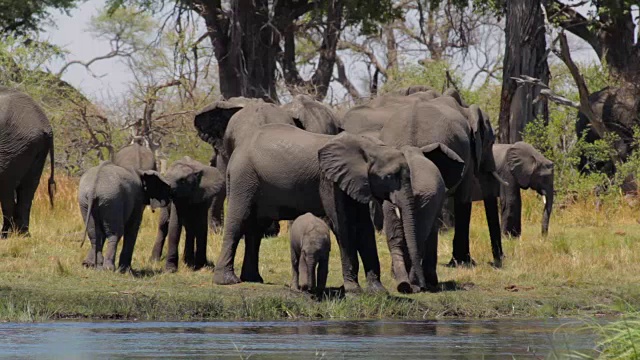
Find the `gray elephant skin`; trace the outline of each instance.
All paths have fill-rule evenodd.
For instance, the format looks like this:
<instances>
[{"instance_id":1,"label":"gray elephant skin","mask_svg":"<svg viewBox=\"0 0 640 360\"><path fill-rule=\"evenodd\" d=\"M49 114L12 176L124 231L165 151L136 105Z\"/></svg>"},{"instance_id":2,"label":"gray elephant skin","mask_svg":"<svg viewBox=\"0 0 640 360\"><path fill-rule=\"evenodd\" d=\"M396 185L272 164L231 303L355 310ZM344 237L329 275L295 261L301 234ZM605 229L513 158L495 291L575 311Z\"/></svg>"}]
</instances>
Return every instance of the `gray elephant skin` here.
<instances>
[{"instance_id":1,"label":"gray elephant skin","mask_svg":"<svg viewBox=\"0 0 640 360\"><path fill-rule=\"evenodd\" d=\"M416 221L415 236L422 263L415 264L411 260L410 253L401 218L401 214L395 206L388 201L384 201L382 207L384 226L392 261L392 273L397 283L397 290L402 293L411 293L425 290L438 291L437 261L438 233L436 220L447 194L447 187L452 187L461 180L464 172L464 163L458 155L443 144L435 143L420 148L405 146L402 150L411 170L411 183L414 199L414 212ZM418 278L419 273L423 273L427 288L420 285Z\"/></svg>"},{"instance_id":2,"label":"gray elephant skin","mask_svg":"<svg viewBox=\"0 0 640 360\"><path fill-rule=\"evenodd\" d=\"M440 143L455 152L463 161L466 166L462 179L458 184L448 186L448 191L454 198L455 215L457 219L453 244L453 255L449 264L453 266L458 265L475 264L470 255L469 242L469 228L471 212L473 178L478 178L484 194L485 211L490 233L494 266L501 267L503 255L497 201L493 194L497 194L501 179L497 173L492 148L495 138L488 116L475 105L467 106L456 91L449 90L443 95L431 90L425 91L426 87L414 87L398 93L386 94L368 104L355 107L344 115L343 126L346 132L377 135L383 143L399 148L408 145L420 148L430 144Z\"/></svg>"},{"instance_id":3,"label":"gray elephant skin","mask_svg":"<svg viewBox=\"0 0 640 360\"><path fill-rule=\"evenodd\" d=\"M2 230L0 232L0 238L5 238L12 229L21 234L29 234L30 217L32 202L40 180L46 159L49 154L51 166L51 171L48 183L48 193L51 207L53 207L55 189L54 172L54 149L52 128L43 110L31 97L21 92L5 87L0 87L0 204L2 208L3 218Z\"/></svg>"},{"instance_id":4,"label":"gray elephant skin","mask_svg":"<svg viewBox=\"0 0 640 360\"><path fill-rule=\"evenodd\" d=\"M147 147L137 143L133 143L124 147L117 152L114 157L113 163L124 168L132 168L136 170L152 170L157 171L156 160L152 151Z\"/></svg>"},{"instance_id":5,"label":"gray elephant skin","mask_svg":"<svg viewBox=\"0 0 640 360\"><path fill-rule=\"evenodd\" d=\"M513 144L497 144L492 147L498 172L509 185L500 187L501 224L503 233L515 237L520 236L522 231L521 218L521 210L522 206L520 190L531 188L544 198L544 206L542 220L542 235L547 235L554 199L554 164L531 145L524 142L517 142Z\"/></svg>"},{"instance_id":6,"label":"gray elephant skin","mask_svg":"<svg viewBox=\"0 0 640 360\"><path fill-rule=\"evenodd\" d=\"M169 201L171 189L169 184L156 171L139 171L118 166L107 161L90 169L81 177L78 192L78 200L80 209L85 225L86 230L91 242L91 248L82 264L88 267L103 267L108 270L115 270L115 255L118 242L123 237L123 245L119 259L118 267L122 272L130 269L133 252L145 205L149 205L153 208L166 206ZM103 257L103 248L106 242L107 248Z\"/></svg>"},{"instance_id":7,"label":"gray elephant skin","mask_svg":"<svg viewBox=\"0 0 640 360\"><path fill-rule=\"evenodd\" d=\"M272 220L292 220L307 212L319 217L326 217L340 248L345 291L357 292L361 290L358 280L359 263L358 254L362 260L369 288L373 291L384 291L380 278L380 267L373 228L369 214L369 202L387 200L400 209L404 231L412 264L422 263L415 236L414 200L412 191L409 166L402 152L394 147L386 146L376 139L345 133L334 136L311 133L289 125L274 124L261 126L251 138L233 153L227 171L227 183L228 205L222 249L214 275L214 282L218 284L233 284L242 281L263 282L258 270L260 240L265 226ZM245 255L240 279L235 275L233 265L237 247L241 236L245 236ZM420 288L427 287L422 273L417 272Z\"/></svg>"},{"instance_id":8,"label":"gray elephant skin","mask_svg":"<svg viewBox=\"0 0 640 360\"><path fill-rule=\"evenodd\" d=\"M215 154L210 164L219 169L222 174L226 173L227 164L235 148L239 146L243 140L249 139L260 126L267 124L288 124L311 132L331 135L336 134L340 131L337 118L332 109L306 95L298 95L288 104L281 107L258 99L251 99L240 97L217 101L202 109L195 115L194 124L200 138L213 146ZM225 198L216 199L212 206L210 223L213 228L218 228L222 226L222 211Z\"/></svg>"},{"instance_id":9,"label":"gray elephant skin","mask_svg":"<svg viewBox=\"0 0 640 360\"><path fill-rule=\"evenodd\" d=\"M161 214L156 241L152 254L152 260L160 260L165 240L168 234L168 246L165 270L169 272L177 272L178 264L178 246L183 226L186 233L183 260L187 266L193 269L199 269L207 265L206 253L207 239L207 214L214 199L225 192L225 185L224 176L215 168L203 164L187 156L171 164L164 177L172 189L171 205L161 209Z\"/></svg>"},{"instance_id":10,"label":"gray elephant skin","mask_svg":"<svg viewBox=\"0 0 640 360\"><path fill-rule=\"evenodd\" d=\"M321 295L325 288L328 274L329 258L331 248L330 229L324 221L310 213L307 213L297 218L292 224L290 228L290 240L292 271L291 289L307 291Z\"/></svg>"}]
</instances>

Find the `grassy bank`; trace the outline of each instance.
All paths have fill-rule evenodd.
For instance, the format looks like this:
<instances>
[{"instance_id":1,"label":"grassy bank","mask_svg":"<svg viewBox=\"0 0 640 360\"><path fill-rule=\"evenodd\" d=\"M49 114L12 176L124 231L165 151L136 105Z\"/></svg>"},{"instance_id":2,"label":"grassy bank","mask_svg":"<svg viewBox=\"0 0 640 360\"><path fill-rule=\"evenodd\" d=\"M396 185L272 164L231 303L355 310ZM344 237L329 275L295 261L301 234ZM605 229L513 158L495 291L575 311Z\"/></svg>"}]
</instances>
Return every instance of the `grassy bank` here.
<instances>
[{"instance_id":1,"label":"grassy bank","mask_svg":"<svg viewBox=\"0 0 640 360\"><path fill-rule=\"evenodd\" d=\"M260 268L266 284L243 284L225 287L213 285L211 269L192 272L182 266L176 274L162 274L162 266L148 261L155 236L158 215L147 210L134 255L134 274L120 274L83 269L80 264L87 250L87 244L80 248L83 226L77 205L75 180L58 177L58 194L54 211L48 208L44 186L39 189L32 216L32 238L15 237L0 241L0 320L23 321L68 318L166 320L209 319L286 319L345 318L349 319L467 317L535 317L589 315L611 312L608 308L618 302L640 308L640 212L637 205L628 205L622 198L608 199L596 211L593 198L559 206L553 215L549 238L540 237L541 202L534 194L524 196L524 234L520 240L504 239L506 258L504 269L496 270L488 265L491 255L488 233L481 204L474 204L471 232L471 249L478 266L472 269L450 269L440 265L438 271L444 290L436 294L400 295L392 291L389 296L373 295L351 296L318 302L302 294L291 292L287 286L291 274L287 234L263 241ZM390 272L390 258L384 237L378 236L378 246L383 272L383 282L390 290L394 288ZM328 286L341 286L339 252L334 241ZM452 232L441 235L439 247L439 262L443 264L450 259ZM208 248L208 259L217 260L222 238L214 234ZM240 268L243 251L241 242L236 269Z\"/></svg>"}]
</instances>

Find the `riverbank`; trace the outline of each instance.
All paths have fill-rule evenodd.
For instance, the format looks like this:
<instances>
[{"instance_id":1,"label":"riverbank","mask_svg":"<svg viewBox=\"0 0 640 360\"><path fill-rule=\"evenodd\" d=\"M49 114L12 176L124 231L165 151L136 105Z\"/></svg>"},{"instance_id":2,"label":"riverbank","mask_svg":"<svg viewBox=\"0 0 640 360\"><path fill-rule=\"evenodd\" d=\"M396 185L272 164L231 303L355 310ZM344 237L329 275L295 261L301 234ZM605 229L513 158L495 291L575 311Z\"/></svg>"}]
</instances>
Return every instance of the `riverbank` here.
<instances>
[{"instance_id":1,"label":"riverbank","mask_svg":"<svg viewBox=\"0 0 640 360\"><path fill-rule=\"evenodd\" d=\"M481 204L474 204L471 231L471 252L478 265L471 269L451 269L442 265L437 268L444 291L406 296L396 293L390 273L390 259L384 236L378 235L377 244L382 266L382 282L390 291L389 295L336 296L324 301L317 301L306 295L290 291L287 286L291 276L288 235L264 240L261 251L261 273L267 284L213 285L211 268L192 273L182 265L176 274L162 274L162 265L148 261L155 236L157 213L146 212L133 260L134 274L121 274L85 269L80 265L88 246L80 248L83 226L77 205L74 180L61 178L58 182L56 209L50 211L42 186L37 196L32 217L32 237L0 240L0 321L39 321L61 319L213 320L338 319L427 319L456 317L471 318L594 316L614 313L618 303L640 308L640 225L637 221L640 211L637 204L629 205L621 199L609 199L596 210L592 199L569 204L558 202L547 239L540 236L541 201L533 194L524 195L524 233L521 239L504 239L505 260L504 269L497 270L488 265L491 255L489 237ZM339 251L334 241L331 257L328 287L341 286ZM451 253L452 231L441 234L439 246L439 264L447 264ZM214 234L208 245L208 258L216 261L222 238ZM240 268L243 251L241 242L235 268Z\"/></svg>"}]
</instances>

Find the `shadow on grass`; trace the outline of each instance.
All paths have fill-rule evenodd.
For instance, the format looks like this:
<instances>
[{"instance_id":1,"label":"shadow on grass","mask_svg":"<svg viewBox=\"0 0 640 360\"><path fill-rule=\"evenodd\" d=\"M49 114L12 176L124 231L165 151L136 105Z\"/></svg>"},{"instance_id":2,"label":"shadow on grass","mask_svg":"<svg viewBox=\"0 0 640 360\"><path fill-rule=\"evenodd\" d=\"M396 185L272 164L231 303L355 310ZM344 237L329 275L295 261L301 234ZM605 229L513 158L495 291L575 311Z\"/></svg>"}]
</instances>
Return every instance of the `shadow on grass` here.
<instances>
[{"instance_id":1,"label":"shadow on grass","mask_svg":"<svg viewBox=\"0 0 640 360\"><path fill-rule=\"evenodd\" d=\"M145 268L141 268L143 269L131 269L129 272L133 277L138 278L147 278L163 274L163 270L159 269Z\"/></svg>"},{"instance_id":2,"label":"shadow on grass","mask_svg":"<svg viewBox=\"0 0 640 360\"><path fill-rule=\"evenodd\" d=\"M440 282L436 291L431 291L434 292L459 291L466 291L471 289L476 286L475 285L475 284L471 282L467 282L459 283L454 280L448 280L450 281Z\"/></svg>"}]
</instances>

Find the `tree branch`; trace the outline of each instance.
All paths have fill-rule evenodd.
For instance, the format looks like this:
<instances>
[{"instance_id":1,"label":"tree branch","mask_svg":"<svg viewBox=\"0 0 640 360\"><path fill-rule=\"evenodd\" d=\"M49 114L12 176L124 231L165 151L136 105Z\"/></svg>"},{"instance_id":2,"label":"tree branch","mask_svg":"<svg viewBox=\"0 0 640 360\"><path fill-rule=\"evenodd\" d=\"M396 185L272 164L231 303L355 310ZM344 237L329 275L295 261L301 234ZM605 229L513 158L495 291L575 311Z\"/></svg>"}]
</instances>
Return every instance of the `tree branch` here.
<instances>
[{"instance_id":1,"label":"tree branch","mask_svg":"<svg viewBox=\"0 0 640 360\"><path fill-rule=\"evenodd\" d=\"M340 57L336 56L336 64L337 68L338 76L337 80L348 92L355 102L356 101L361 98L361 95L357 89L346 75L345 67L343 62Z\"/></svg>"},{"instance_id":2,"label":"tree branch","mask_svg":"<svg viewBox=\"0 0 640 360\"><path fill-rule=\"evenodd\" d=\"M596 33L592 32L589 28L589 25L596 25L601 28L602 24L596 20L589 20L577 12L573 7L581 5L583 3L569 5L561 3L559 0L543 0L542 2L550 20L557 18L554 22L564 29L579 37L588 43L595 51L600 59L604 56L601 42Z\"/></svg>"}]
</instances>

